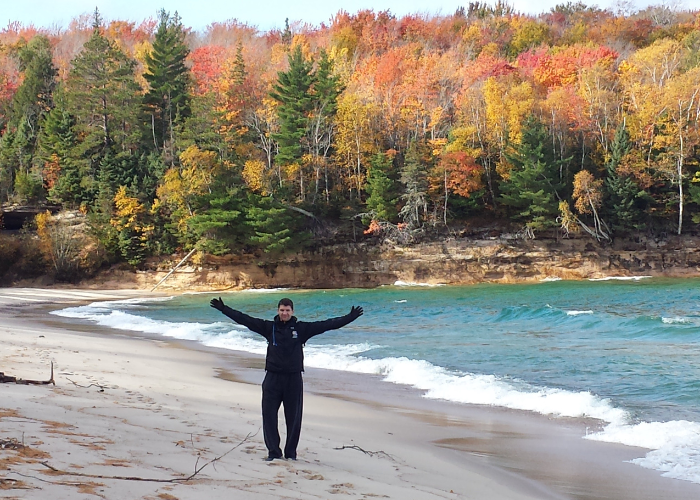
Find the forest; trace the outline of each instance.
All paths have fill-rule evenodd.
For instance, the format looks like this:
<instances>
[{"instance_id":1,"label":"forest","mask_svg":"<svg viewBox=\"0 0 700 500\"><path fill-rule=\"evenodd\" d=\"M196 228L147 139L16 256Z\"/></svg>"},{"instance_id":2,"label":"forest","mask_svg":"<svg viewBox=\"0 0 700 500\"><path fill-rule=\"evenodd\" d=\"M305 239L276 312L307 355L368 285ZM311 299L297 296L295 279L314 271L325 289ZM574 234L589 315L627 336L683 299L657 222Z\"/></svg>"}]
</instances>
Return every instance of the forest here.
<instances>
[{"instance_id":1,"label":"forest","mask_svg":"<svg viewBox=\"0 0 700 500\"><path fill-rule=\"evenodd\" d=\"M51 30L11 23L0 32L0 200L7 211L13 205L52 206L84 215L82 235L104 260L138 266L150 257L195 249L210 256L241 252L276 255L329 243L362 240L406 243L450 235L474 221L493 221L527 239L555 231L563 237L577 233L604 243L618 237L696 233L700 223L700 10L682 11L661 5L634 12L604 10L577 2L564 3L536 16L522 14L501 0L493 5L475 1L449 15L394 15L387 11L338 12L327 24L316 26L289 20L283 29L264 32L237 19L213 23L198 33L176 14L162 10L140 23L102 19L99 12L74 18L67 28ZM57 270L74 259L52 215L41 213L30 228L48 248Z\"/></svg>"}]
</instances>

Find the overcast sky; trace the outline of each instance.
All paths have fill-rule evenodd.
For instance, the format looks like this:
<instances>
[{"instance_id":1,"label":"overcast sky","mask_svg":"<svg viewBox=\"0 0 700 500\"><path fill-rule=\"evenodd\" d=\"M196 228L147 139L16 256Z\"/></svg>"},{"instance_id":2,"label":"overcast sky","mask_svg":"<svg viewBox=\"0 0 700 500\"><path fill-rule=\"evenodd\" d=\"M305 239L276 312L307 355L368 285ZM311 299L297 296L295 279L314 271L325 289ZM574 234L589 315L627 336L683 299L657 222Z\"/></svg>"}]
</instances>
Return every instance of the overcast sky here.
<instances>
[{"instance_id":1,"label":"overcast sky","mask_svg":"<svg viewBox=\"0 0 700 500\"><path fill-rule=\"evenodd\" d=\"M234 18L265 31L274 28L282 28L286 18L305 21L315 25L329 21L334 14L342 9L352 13L364 8L370 8L376 11L389 9L393 14L400 15L419 12L451 14L460 6L469 4L469 0L305 0L298 1L286 0L60 0L0 0L0 27L11 21L19 21L24 24L33 24L38 27L67 27L72 18L85 13L92 13L97 6L105 20L119 20L141 21L149 17L154 17L161 7L172 13L178 11L185 25L200 31L211 23L225 21ZM566 3L566 0L508 0L518 11L535 14L547 11L557 4ZM637 8L672 2L688 6L699 0L631 0ZM615 5L618 0L590 0L583 3L606 8ZM496 0L485 0L492 5Z\"/></svg>"}]
</instances>

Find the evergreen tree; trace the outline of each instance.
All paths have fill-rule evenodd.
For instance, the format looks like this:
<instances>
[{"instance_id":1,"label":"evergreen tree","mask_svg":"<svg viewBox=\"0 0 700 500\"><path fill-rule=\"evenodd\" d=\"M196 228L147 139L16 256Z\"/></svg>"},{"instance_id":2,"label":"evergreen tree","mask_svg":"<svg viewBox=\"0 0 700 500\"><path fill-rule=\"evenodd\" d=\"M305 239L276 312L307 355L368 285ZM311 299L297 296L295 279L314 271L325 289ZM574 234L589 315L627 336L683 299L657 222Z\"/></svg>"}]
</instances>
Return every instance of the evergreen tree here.
<instances>
[{"instance_id":1,"label":"evergreen tree","mask_svg":"<svg viewBox=\"0 0 700 500\"><path fill-rule=\"evenodd\" d=\"M44 196L42 179L40 170L33 167L33 161L40 122L45 113L49 112L53 105L53 93L55 85L56 70L52 61L52 53L48 37L37 35L25 45L21 45L17 52L17 58L20 70L23 74L23 80L13 97L10 116L6 131L0 142L0 168L6 174L2 176L9 180L15 177L15 192L24 200L35 200Z\"/></svg>"},{"instance_id":2,"label":"evergreen tree","mask_svg":"<svg viewBox=\"0 0 700 500\"><path fill-rule=\"evenodd\" d=\"M366 200L366 205L373 218L382 221L394 221L397 216L396 205L398 200L393 181L388 174L392 166L392 159L388 154L377 153L371 160L371 165L368 171L366 190L369 196Z\"/></svg>"},{"instance_id":3,"label":"evergreen tree","mask_svg":"<svg viewBox=\"0 0 700 500\"><path fill-rule=\"evenodd\" d=\"M427 194L429 186L428 177L428 164L430 157L430 153L424 144L420 144L416 141L412 141L406 153L403 169L401 170L400 181L405 187L404 193L401 197L404 201L404 205L399 214L404 222L411 228L417 228L422 225L421 216L422 211L424 220L427 213Z\"/></svg>"},{"instance_id":4,"label":"evergreen tree","mask_svg":"<svg viewBox=\"0 0 700 500\"><path fill-rule=\"evenodd\" d=\"M136 63L103 35L100 16L96 9L92 36L85 44L82 51L72 62L72 68L65 84L65 100L66 110L75 120L74 132L79 139L68 155L78 167L82 176L81 185L96 194L98 190L96 184L103 159L109 155L136 154L142 139L141 121L139 117L140 103L140 88L135 80L134 71Z\"/></svg>"},{"instance_id":5,"label":"evergreen tree","mask_svg":"<svg viewBox=\"0 0 700 500\"><path fill-rule=\"evenodd\" d=\"M41 167L48 191L48 198L52 201L75 206L86 200L86 190L81 185L82 178L84 173L81 169L81 165L73 160L71 153L77 142L74 130L75 121L65 109L60 97L56 99L57 105L44 117L37 142L36 154L34 159L35 163Z\"/></svg>"},{"instance_id":6,"label":"evergreen tree","mask_svg":"<svg viewBox=\"0 0 700 500\"><path fill-rule=\"evenodd\" d=\"M313 107L311 91L314 80L311 62L304 59L300 46L298 44L288 56L289 68L286 72L278 72L278 80L269 95L281 103L277 109L280 125L279 132L273 135L273 139L279 143L279 151L275 161L281 165L289 165L297 163L302 159L303 151L302 140L306 134L309 124L309 114ZM303 183L301 191L303 198Z\"/></svg>"},{"instance_id":7,"label":"evergreen tree","mask_svg":"<svg viewBox=\"0 0 700 500\"><path fill-rule=\"evenodd\" d=\"M129 58L119 47L104 36L99 14L96 10L92 36L84 45L83 50L72 62L72 68L67 79L65 92L67 111L76 119L76 129L81 138L81 154L97 163L111 148L123 151L133 151L139 146L141 139L141 129L139 123L140 88L135 79L134 72L136 64L134 60Z\"/></svg>"},{"instance_id":8,"label":"evergreen tree","mask_svg":"<svg viewBox=\"0 0 700 500\"><path fill-rule=\"evenodd\" d=\"M643 220L646 201L646 193L640 189L631 177L627 175L620 175L617 170L623 158L631 151L630 136L624 122L617 128L611 148L611 157L605 166L606 170L605 189L606 187L605 210L614 231L627 231L635 229L642 229L645 225Z\"/></svg>"},{"instance_id":9,"label":"evergreen tree","mask_svg":"<svg viewBox=\"0 0 700 500\"><path fill-rule=\"evenodd\" d=\"M150 122L148 126L151 131L152 140L156 150L163 151L169 141L172 144L175 126L190 115L189 72L185 64L189 51L185 41L186 34L177 11L173 17L163 9L159 13L160 21L151 52L145 56L146 70L144 76L150 87L144 98L144 106Z\"/></svg>"},{"instance_id":10,"label":"evergreen tree","mask_svg":"<svg viewBox=\"0 0 700 500\"><path fill-rule=\"evenodd\" d=\"M288 209L277 206L271 197L263 197L255 195L251 195L250 203L246 211L247 224L253 229L253 235L249 237L252 244L269 254L278 254L288 250L292 250L300 246L310 235L302 229L298 216L292 215Z\"/></svg>"},{"instance_id":11,"label":"evergreen tree","mask_svg":"<svg viewBox=\"0 0 700 500\"><path fill-rule=\"evenodd\" d=\"M561 166L568 160L556 160L544 125L535 117L530 115L523 124L522 141L506 158L512 166L507 180L501 184L501 203L515 210L514 219L525 222L532 231L554 226L558 214L559 192L563 190L559 174Z\"/></svg>"}]
</instances>

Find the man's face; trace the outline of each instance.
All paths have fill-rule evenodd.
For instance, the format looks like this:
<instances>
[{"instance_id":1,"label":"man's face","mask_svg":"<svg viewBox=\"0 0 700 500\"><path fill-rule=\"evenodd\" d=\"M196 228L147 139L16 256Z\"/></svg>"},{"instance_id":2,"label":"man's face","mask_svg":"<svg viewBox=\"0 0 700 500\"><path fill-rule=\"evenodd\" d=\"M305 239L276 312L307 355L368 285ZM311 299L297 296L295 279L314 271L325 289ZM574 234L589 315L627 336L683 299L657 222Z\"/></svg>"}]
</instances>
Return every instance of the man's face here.
<instances>
[{"instance_id":1,"label":"man's face","mask_svg":"<svg viewBox=\"0 0 700 500\"><path fill-rule=\"evenodd\" d=\"M291 306L285 305L280 305L278 308L278 315L281 321L285 322L290 320L293 314L293 310Z\"/></svg>"}]
</instances>

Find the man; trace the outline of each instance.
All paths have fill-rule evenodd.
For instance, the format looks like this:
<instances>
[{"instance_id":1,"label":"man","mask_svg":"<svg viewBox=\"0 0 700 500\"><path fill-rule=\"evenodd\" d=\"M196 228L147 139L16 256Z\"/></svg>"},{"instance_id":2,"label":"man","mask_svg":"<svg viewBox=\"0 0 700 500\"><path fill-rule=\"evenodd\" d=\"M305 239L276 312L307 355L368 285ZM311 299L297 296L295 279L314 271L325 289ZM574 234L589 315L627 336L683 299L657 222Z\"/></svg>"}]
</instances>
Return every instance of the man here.
<instances>
[{"instance_id":1,"label":"man","mask_svg":"<svg viewBox=\"0 0 700 500\"><path fill-rule=\"evenodd\" d=\"M284 407L284 411L287 433L284 455L287 459L296 460L296 452L301 430L303 399L303 347L309 339L324 332L340 328L352 322L363 314L362 307L352 307L350 313L344 316L315 322L298 321L294 315L292 299L284 298L279 301L277 313L273 321L255 318L226 306L220 298L211 300L210 305L238 323L263 336L268 342L265 367L266 373L262 386L262 408L264 441L268 450L267 461L282 458L278 428L278 413L281 403Z\"/></svg>"}]
</instances>

